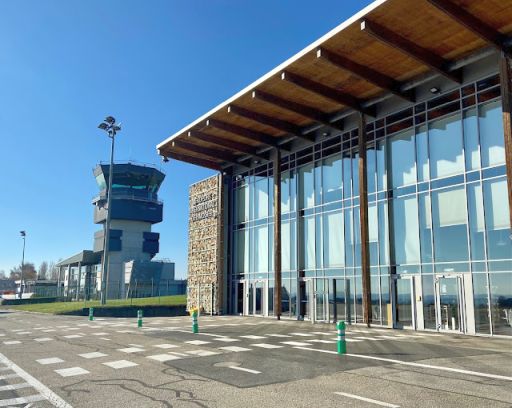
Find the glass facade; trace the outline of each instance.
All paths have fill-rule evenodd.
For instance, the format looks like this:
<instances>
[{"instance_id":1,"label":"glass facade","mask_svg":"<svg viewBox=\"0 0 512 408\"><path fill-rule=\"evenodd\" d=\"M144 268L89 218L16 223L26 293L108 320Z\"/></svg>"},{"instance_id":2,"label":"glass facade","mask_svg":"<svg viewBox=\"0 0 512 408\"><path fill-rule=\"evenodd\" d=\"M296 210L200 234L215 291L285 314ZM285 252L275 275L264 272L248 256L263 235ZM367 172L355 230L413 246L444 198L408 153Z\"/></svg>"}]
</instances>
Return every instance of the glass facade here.
<instances>
[{"instance_id":1,"label":"glass facade","mask_svg":"<svg viewBox=\"0 0 512 408\"><path fill-rule=\"evenodd\" d=\"M512 242L510 232L503 133L498 78L490 77L367 124L367 147L368 207L372 318L374 324L395 325L401 316L403 325L416 328L473 331L477 333L512 335ZM330 321L362 322L361 251L357 130L351 130L323 140L283 158L281 163L282 259L282 315L293 318ZM246 292L247 304L239 313L272 315L273 271L273 170L271 162L232 178L232 258L230 278L231 287Z\"/></svg>"}]
</instances>

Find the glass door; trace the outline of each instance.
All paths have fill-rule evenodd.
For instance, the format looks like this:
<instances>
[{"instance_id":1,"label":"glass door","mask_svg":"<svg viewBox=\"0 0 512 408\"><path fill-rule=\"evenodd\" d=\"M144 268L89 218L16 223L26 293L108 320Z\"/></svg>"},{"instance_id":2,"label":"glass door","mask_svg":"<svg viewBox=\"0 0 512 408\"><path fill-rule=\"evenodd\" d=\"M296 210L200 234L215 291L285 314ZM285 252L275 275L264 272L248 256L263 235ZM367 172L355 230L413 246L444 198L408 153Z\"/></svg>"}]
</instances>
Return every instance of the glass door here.
<instances>
[{"instance_id":1,"label":"glass door","mask_svg":"<svg viewBox=\"0 0 512 408\"><path fill-rule=\"evenodd\" d=\"M263 315L264 293L264 282L260 281L256 281L254 284L254 314L257 315Z\"/></svg>"},{"instance_id":2,"label":"glass door","mask_svg":"<svg viewBox=\"0 0 512 408\"><path fill-rule=\"evenodd\" d=\"M342 279L329 279L329 295L328 299L329 303L329 317L332 322L335 322L343 320L349 323L351 318L350 313L350 304L346 301L351 297L347 293L349 290L349 281Z\"/></svg>"},{"instance_id":3,"label":"glass door","mask_svg":"<svg viewBox=\"0 0 512 408\"><path fill-rule=\"evenodd\" d=\"M399 277L395 279L395 303L396 307L395 322L395 328L402 328L415 329L416 327L414 283L414 279L411 277Z\"/></svg>"},{"instance_id":4,"label":"glass door","mask_svg":"<svg viewBox=\"0 0 512 408\"><path fill-rule=\"evenodd\" d=\"M244 301L245 297L244 286L245 286L243 281L236 281L235 284L235 313L238 314L243 315L244 313Z\"/></svg>"},{"instance_id":5,"label":"glass door","mask_svg":"<svg viewBox=\"0 0 512 408\"><path fill-rule=\"evenodd\" d=\"M315 321L329 321L329 315L327 298L328 292L328 279L315 279L315 284L316 288L314 296L315 298Z\"/></svg>"},{"instance_id":6,"label":"glass door","mask_svg":"<svg viewBox=\"0 0 512 408\"><path fill-rule=\"evenodd\" d=\"M455 276L442 276L436 277L436 296L437 324L440 331L464 332L464 320L462 302L462 280L460 276L453 275Z\"/></svg>"},{"instance_id":7,"label":"glass door","mask_svg":"<svg viewBox=\"0 0 512 408\"><path fill-rule=\"evenodd\" d=\"M299 283L299 288L300 310L300 318L304 320L312 320L313 315L312 312L312 306L310 302L313 300L312 291L313 293L312 286L313 283L311 279L301 279Z\"/></svg>"}]
</instances>

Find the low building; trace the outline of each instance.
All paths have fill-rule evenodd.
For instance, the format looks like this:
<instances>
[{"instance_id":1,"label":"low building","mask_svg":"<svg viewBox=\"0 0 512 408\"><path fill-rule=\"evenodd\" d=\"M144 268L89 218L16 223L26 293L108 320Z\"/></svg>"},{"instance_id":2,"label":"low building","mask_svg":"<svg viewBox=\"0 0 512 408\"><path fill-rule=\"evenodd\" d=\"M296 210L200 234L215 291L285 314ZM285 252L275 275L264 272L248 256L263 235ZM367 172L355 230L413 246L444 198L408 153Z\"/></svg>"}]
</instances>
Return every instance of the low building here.
<instances>
[{"instance_id":1,"label":"low building","mask_svg":"<svg viewBox=\"0 0 512 408\"><path fill-rule=\"evenodd\" d=\"M219 183L215 216L191 221L189 257L189 294L194 291L191 302L205 302L204 309L215 305L216 312L333 322L338 320L389 327L488 335L512 335L512 86L511 82L512 2L491 0L441 1L378 0L285 62L156 146L161 156L202 166L220 172L215 178L190 187L191 213L197 204L208 200L209 184ZM209 237L216 232L203 256L195 252L196 236ZM203 285L217 285L217 299L206 295ZM197 190L204 190L205 198L198 197Z\"/></svg>"}]
</instances>

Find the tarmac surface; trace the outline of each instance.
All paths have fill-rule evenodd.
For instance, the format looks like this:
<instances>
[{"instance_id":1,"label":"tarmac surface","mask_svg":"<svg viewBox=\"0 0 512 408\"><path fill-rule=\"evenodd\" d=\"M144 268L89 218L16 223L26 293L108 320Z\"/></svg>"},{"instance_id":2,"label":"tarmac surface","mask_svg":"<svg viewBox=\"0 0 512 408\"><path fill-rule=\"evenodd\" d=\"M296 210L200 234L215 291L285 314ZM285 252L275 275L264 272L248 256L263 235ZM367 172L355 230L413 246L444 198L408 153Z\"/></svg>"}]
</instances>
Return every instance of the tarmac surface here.
<instances>
[{"instance_id":1,"label":"tarmac surface","mask_svg":"<svg viewBox=\"0 0 512 408\"><path fill-rule=\"evenodd\" d=\"M338 355L336 351L336 331L333 325L253 317L225 316L199 318L200 333L192 334L190 317L145 318L143 328L137 328L137 318L98 318L91 322L84 317L58 316L2 310L0 314L0 407L22 406L29 407L255 407L512 407L512 339L394 330L353 325L347 327L347 355Z\"/></svg>"}]
</instances>

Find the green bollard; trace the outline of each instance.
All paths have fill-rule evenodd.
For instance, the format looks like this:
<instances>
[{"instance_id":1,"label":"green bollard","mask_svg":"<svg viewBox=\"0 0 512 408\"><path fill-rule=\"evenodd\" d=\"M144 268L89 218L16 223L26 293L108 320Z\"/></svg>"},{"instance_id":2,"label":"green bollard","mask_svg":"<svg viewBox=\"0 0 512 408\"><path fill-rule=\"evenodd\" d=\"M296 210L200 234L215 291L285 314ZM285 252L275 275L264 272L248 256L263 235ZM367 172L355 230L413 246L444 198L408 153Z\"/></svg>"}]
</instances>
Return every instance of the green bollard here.
<instances>
[{"instance_id":1,"label":"green bollard","mask_svg":"<svg viewBox=\"0 0 512 408\"><path fill-rule=\"evenodd\" d=\"M94 319L94 309L95 308L91 307L89 309L89 321L93 321Z\"/></svg>"},{"instance_id":2,"label":"green bollard","mask_svg":"<svg viewBox=\"0 0 512 408\"><path fill-rule=\"evenodd\" d=\"M143 316L143 312L142 310L138 310L137 315L138 320L137 321L137 327L140 328L141 328L143 324L142 320Z\"/></svg>"},{"instance_id":3,"label":"green bollard","mask_svg":"<svg viewBox=\"0 0 512 408\"><path fill-rule=\"evenodd\" d=\"M195 335L196 334L199 332L198 323L198 311L196 310L195 309L192 313L192 331Z\"/></svg>"},{"instance_id":4,"label":"green bollard","mask_svg":"<svg viewBox=\"0 0 512 408\"><path fill-rule=\"evenodd\" d=\"M338 337L337 338L337 350L338 354L346 354L346 349L345 328L345 322L340 320L337 324Z\"/></svg>"}]
</instances>

